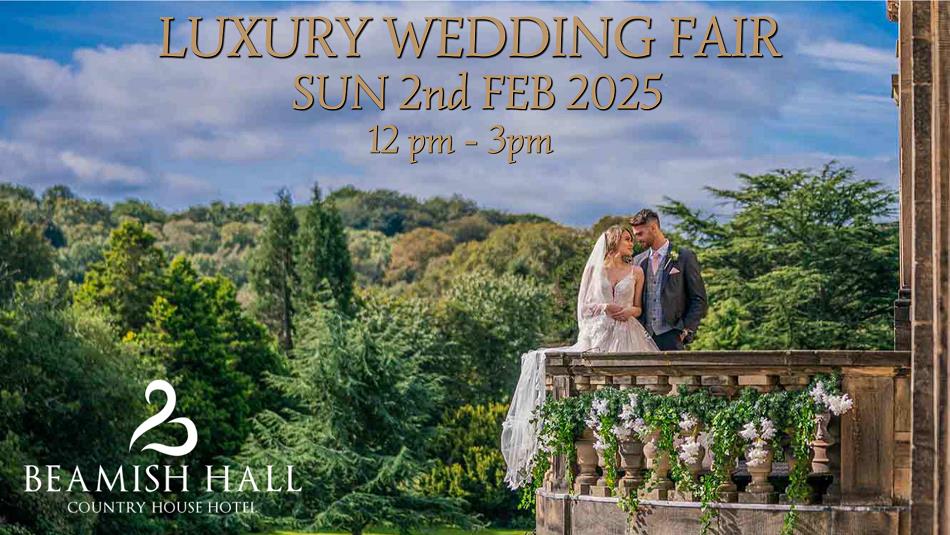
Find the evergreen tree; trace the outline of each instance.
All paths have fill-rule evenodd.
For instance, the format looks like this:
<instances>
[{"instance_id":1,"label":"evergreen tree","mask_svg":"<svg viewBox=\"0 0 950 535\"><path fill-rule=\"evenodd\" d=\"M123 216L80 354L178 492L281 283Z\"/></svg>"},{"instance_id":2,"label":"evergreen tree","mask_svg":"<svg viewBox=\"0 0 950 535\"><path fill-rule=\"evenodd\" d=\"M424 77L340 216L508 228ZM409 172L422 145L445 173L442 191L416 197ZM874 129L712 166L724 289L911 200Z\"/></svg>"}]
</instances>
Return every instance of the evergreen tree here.
<instances>
[{"instance_id":1,"label":"evergreen tree","mask_svg":"<svg viewBox=\"0 0 950 535\"><path fill-rule=\"evenodd\" d=\"M740 190L708 189L713 196L736 207L730 218L716 218L695 212L680 203L670 202L663 210L679 219L677 230L696 247L708 283L711 311L699 333L698 347L721 349L755 348L760 349L871 349L892 347L892 305L898 270L898 231L894 219L895 193L874 181L855 178L853 170L829 164L820 170L779 170L759 175L740 175Z\"/></svg>"},{"instance_id":2,"label":"evergreen tree","mask_svg":"<svg viewBox=\"0 0 950 535\"><path fill-rule=\"evenodd\" d=\"M277 336L282 349L289 350L293 348L293 322L294 308L292 300L292 293L297 284L297 274L294 261L294 244L298 228L298 222L295 215L289 190L283 189L277 193L277 203L268 207L263 231L260 236L258 246L251 259L250 282L257 295L256 308L259 317Z\"/></svg>"},{"instance_id":3,"label":"evergreen tree","mask_svg":"<svg viewBox=\"0 0 950 535\"><path fill-rule=\"evenodd\" d=\"M353 295L354 272L349 253L345 232L340 214L333 203L322 199L319 187L316 183L313 187L311 203L304 211L298 239L297 256L297 265L300 282L300 295L306 304L320 300L328 289L343 311L349 310Z\"/></svg>"},{"instance_id":4,"label":"evergreen tree","mask_svg":"<svg viewBox=\"0 0 950 535\"><path fill-rule=\"evenodd\" d=\"M111 232L104 258L91 266L75 296L76 304L96 307L103 310L123 332L137 331L147 323L150 308L160 290L165 259L162 251L155 246L156 238L146 231L138 220L127 220Z\"/></svg>"},{"instance_id":5,"label":"evergreen tree","mask_svg":"<svg viewBox=\"0 0 950 535\"><path fill-rule=\"evenodd\" d=\"M151 322L136 341L148 358L162 365L166 371L168 380L177 388L179 410L197 423L198 444L190 461L199 464L211 464L216 456L236 454L249 429L249 420L252 415L249 403L254 397L255 388L250 377L240 371L241 363L231 344L236 333L227 332L222 328L234 322L233 317L239 307L236 301L228 302L225 282L215 278L201 278L186 258L179 256L174 259L166 271L166 290L157 297L150 313Z\"/></svg>"},{"instance_id":6,"label":"evergreen tree","mask_svg":"<svg viewBox=\"0 0 950 535\"><path fill-rule=\"evenodd\" d=\"M360 321L349 320L334 310L315 307L315 314L303 322L290 366L290 376L277 379L274 384L299 407L286 417L267 411L259 419L239 461L252 466L292 464L295 468L294 484L303 488L299 495L270 494L260 501L264 514L302 522L312 528L344 529L357 535L371 525L389 525L403 532L428 524L472 525L471 519L460 511L461 501L442 497L425 497L410 483L425 472L422 456L427 438L433 435L431 413L438 400L427 382L415 380L410 361L396 357L386 341Z\"/></svg>"}]
</instances>

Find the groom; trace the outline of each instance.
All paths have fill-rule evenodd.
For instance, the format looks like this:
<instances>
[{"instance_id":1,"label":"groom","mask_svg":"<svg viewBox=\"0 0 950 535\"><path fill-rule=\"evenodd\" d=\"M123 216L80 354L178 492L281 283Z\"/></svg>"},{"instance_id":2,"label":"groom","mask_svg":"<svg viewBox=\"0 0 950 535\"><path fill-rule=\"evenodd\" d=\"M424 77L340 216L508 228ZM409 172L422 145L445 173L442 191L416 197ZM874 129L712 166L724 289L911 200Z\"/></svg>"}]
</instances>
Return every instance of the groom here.
<instances>
[{"instance_id":1,"label":"groom","mask_svg":"<svg viewBox=\"0 0 950 535\"><path fill-rule=\"evenodd\" d=\"M702 318L707 311L707 297L697 258L693 252L686 248L674 248L662 231L658 214L650 209L643 209L630 219L637 240L648 249L633 259L643 270L645 277L642 293L643 310L639 319L653 338L659 349L663 351L684 349L686 343L691 342Z\"/></svg>"}]
</instances>

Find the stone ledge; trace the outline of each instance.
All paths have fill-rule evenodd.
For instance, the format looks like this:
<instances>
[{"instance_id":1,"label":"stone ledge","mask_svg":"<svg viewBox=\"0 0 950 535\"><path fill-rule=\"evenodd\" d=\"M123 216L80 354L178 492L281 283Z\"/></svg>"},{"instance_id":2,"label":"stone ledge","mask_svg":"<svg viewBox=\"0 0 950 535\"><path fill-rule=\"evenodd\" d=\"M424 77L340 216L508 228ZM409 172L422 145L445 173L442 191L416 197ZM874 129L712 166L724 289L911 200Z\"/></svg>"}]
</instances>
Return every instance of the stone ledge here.
<instances>
[{"instance_id":1,"label":"stone ledge","mask_svg":"<svg viewBox=\"0 0 950 535\"><path fill-rule=\"evenodd\" d=\"M538 498L536 534L541 535L625 535L639 534L662 535L687 535L700 532L700 504L693 502L678 502L641 499L639 512L628 520L627 515L617 507L617 499L591 496L570 496L566 494L539 491ZM811 534L872 534L903 535L908 533L909 508L905 506L839 505L801 505L796 507L799 517L796 533ZM780 532L785 514L791 506L780 504L759 504L717 503L712 506L720 512L710 528L710 533L725 535L737 535L745 533L769 534Z\"/></svg>"}]
</instances>

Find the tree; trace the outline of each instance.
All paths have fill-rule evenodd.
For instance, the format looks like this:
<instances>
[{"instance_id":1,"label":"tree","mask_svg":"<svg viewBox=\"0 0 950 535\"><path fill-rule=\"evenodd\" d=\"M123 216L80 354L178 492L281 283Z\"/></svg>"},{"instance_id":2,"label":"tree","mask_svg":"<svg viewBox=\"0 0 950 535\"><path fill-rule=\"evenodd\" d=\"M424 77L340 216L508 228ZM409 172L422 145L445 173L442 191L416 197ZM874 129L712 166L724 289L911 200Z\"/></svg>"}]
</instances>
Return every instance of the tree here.
<instances>
[{"instance_id":1,"label":"tree","mask_svg":"<svg viewBox=\"0 0 950 535\"><path fill-rule=\"evenodd\" d=\"M294 259L294 244L298 228L298 222L295 216L289 191L282 189L277 193L277 204L268 207L265 218L265 225L260 237L260 242L251 259L250 281L257 296L256 310L263 323L276 333L281 347L285 350L290 350L293 346L293 322L294 308L292 300L292 292L298 282Z\"/></svg>"},{"instance_id":2,"label":"tree","mask_svg":"<svg viewBox=\"0 0 950 535\"><path fill-rule=\"evenodd\" d=\"M452 236L456 243L462 243L472 241L482 241L488 236L495 227L483 214L473 214L449 221L443 227L444 231Z\"/></svg>"},{"instance_id":3,"label":"tree","mask_svg":"<svg viewBox=\"0 0 950 535\"><path fill-rule=\"evenodd\" d=\"M518 223L496 228L484 242L470 242L457 246L445 260L431 261L420 286L437 295L445 291L459 273L483 270L497 275L514 274L528 277L547 286L551 303L553 304L551 322L545 326L545 339L552 343L566 342L576 337L576 298L582 270L593 244L593 239L587 233L548 222L534 223Z\"/></svg>"},{"instance_id":4,"label":"tree","mask_svg":"<svg viewBox=\"0 0 950 535\"><path fill-rule=\"evenodd\" d=\"M147 359L161 365L166 371L168 380L175 386L182 412L198 423L198 444L190 461L198 465L211 464L216 456L236 454L249 430L249 419L252 415L252 404L260 405L261 396L253 381L241 368L248 367L257 371L268 366L259 361L266 348L252 347L261 340L240 337L249 333L228 330L248 326L241 324L239 306L233 298L233 289L228 282L213 278L201 278L184 256L174 258L166 271L165 289L156 299L150 311L150 323L135 340Z\"/></svg>"},{"instance_id":5,"label":"tree","mask_svg":"<svg viewBox=\"0 0 950 535\"><path fill-rule=\"evenodd\" d=\"M527 277L508 274L497 276L483 271L460 274L440 301L441 331L452 341L462 368L457 378L460 384L457 394L474 404L507 399L516 384L520 367L520 355L524 352L539 347L544 330L550 320L550 294L544 286Z\"/></svg>"},{"instance_id":6,"label":"tree","mask_svg":"<svg viewBox=\"0 0 950 535\"><path fill-rule=\"evenodd\" d=\"M502 432L502 425L508 410L507 404L489 403L484 405L465 405L446 413L430 446L430 454L435 460L433 467L417 481L419 488L428 495L453 497L463 499L467 502L469 511L490 519L494 524L507 525L529 525L533 520L517 510L519 495L510 490L504 480L506 473L506 464L497 444Z\"/></svg>"},{"instance_id":7,"label":"tree","mask_svg":"<svg viewBox=\"0 0 950 535\"><path fill-rule=\"evenodd\" d=\"M0 257L0 303L12 296L16 283L38 278L45 278L53 275L53 263L54 251L43 235L43 227L29 223L22 218L19 212L4 200L0 205L0 251L4 251Z\"/></svg>"},{"instance_id":8,"label":"tree","mask_svg":"<svg viewBox=\"0 0 950 535\"><path fill-rule=\"evenodd\" d=\"M142 223L136 220L127 220L111 233L103 259L91 265L75 297L75 302L80 305L95 307L104 310L111 319L123 332L140 330L148 321L148 312L160 290L165 259L162 251L155 246L156 238L144 230Z\"/></svg>"},{"instance_id":9,"label":"tree","mask_svg":"<svg viewBox=\"0 0 950 535\"><path fill-rule=\"evenodd\" d=\"M875 181L856 179L853 170L829 164L820 170L778 170L760 175L739 175L741 189L733 190L708 188L712 195L735 206L730 218L720 219L696 212L677 202L669 202L662 210L679 219L677 228L687 240L695 244L707 280L712 306L710 319L700 331L702 340L733 340L736 347L717 348L838 348L863 349L892 347L891 321L893 290L897 285L898 233L893 219L896 195ZM747 336L735 337L735 321L746 322Z\"/></svg>"},{"instance_id":10,"label":"tree","mask_svg":"<svg viewBox=\"0 0 950 535\"><path fill-rule=\"evenodd\" d=\"M360 230L346 229L348 247L355 274L357 284L364 287L381 283L386 269L390 262L392 249L392 239L380 232L371 230Z\"/></svg>"},{"instance_id":11,"label":"tree","mask_svg":"<svg viewBox=\"0 0 950 535\"><path fill-rule=\"evenodd\" d=\"M15 298L0 307L0 516L2 525L20 525L37 534L79 534L90 533L141 534L158 532L160 521L149 514L97 515L76 515L67 512L66 501L105 502L127 499L127 494L106 492L100 493L24 492L24 465L56 464L62 466L56 473L65 482L69 480L72 466L79 466L83 474L95 474L101 465L109 474L121 465L149 465L159 460L153 452L128 452L129 433L147 417L144 401L145 385L154 374L125 346L116 342L112 330L102 318L85 310L64 308L53 281L21 285ZM157 495L141 494L139 500L158 499Z\"/></svg>"},{"instance_id":12,"label":"tree","mask_svg":"<svg viewBox=\"0 0 950 535\"><path fill-rule=\"evenodd\" d=\"M317 184L313 186L311 203L304 211L302 223L298 234L297 255L296 260L300 286L300 296L305 304L321 300L327 289L343 310L348 310L352 301L354 274L343 225L339 213L332 202L324 201Z\"/></svg>"},{"instance_id":13,"label":"tree","mask_svg":"<svg viewBox=\"0 0 950 535\"><path fill-rule=\"evenodd\" d=\"M454 247L454 240L446 233L431 228L419 228L406 233L398 235L393 242L391 260L385 276L385 281L391 284L402 281L411 282L422 276L430 260L449 253Z\"/></svg>"},{"instance_id":14,"label":"tree","mask_svg":"<svg viewBox=\"0 0 950 535\"><path fill-rule=\"evenodd\" d=\"M370 525L389 525L404 531L432 523L473 524L460 510L458 500L423 496L409 483L423 472L422 449L432 429L426 425L435 399L425 382L416 381L407 362L391 353L388 344L362 322L349 320L337 311L319 306L302 323L289 374L274 383L299 409L284 417L268 411L260 417L239 461L250 465L289 464L295 466L295 483L303 488L297 497L267 495L260 503L266 515L297 519L320 528L343 529L357 535Z\"/></svg>"}]
</instances>

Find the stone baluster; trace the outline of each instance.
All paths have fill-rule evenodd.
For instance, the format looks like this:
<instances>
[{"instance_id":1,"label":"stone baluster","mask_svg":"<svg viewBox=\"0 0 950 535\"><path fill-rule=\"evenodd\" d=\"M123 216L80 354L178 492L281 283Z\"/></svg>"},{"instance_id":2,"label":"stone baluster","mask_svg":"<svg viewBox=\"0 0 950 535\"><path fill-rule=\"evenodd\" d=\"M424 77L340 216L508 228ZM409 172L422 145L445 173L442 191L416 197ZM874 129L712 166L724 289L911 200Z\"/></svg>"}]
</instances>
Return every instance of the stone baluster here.
<instances>
[{"instance_id":1,"label":"stone baluster","mask_svg":"<svg viewBox=\"0 0 950 535\"><path fill-rule=\"evenodd\" d=\"M710 391L713 395L729 398L734 396L738 390L737 376L731 376L705 375L701 377L701 384Z\"/></svg>"},{"instance_id":2,"label":"stone baluster","mask_svg":"<svg viewBox=\"0 0 950 535\"><path fill-rule=\"evenodd\" d=\"M612 376L612 382L615 387L621 389L627 389L631 388L634 384L635 378L629 375L623 376Z\"/></svg>"},{"instance_id":3,"label":"stone baluster","mask_svg":"<svg viewBox=\"0 0 950 535\"><path fill-rule=\"evenodd\" d=\"M705 448L700 444L699 449L694 461L685 465L687 471L690 479L693 484L698 484L699 474L703 467L703 459L705 455ZM684 488L682 482L679 486L684 490L674 490L671 494L670 499L674 501L682 501L693 502L700 501L700 496L692 491ZM689 440L685 435L681 440Z\"/></svg>"},{"instance_id":4,"label":"stone baluster","mask_svg":"<svg viewBox=\"0 0 950 535\"><path fill-rule=\"evenodd\" d=\"M773 454L769 445L763 444L762 446L768 449L768 453L765 458L756 460L750 456L751 446L746 450L747 470L753 480L747 486L744 492L738 494L738 499L739 503L773 504L777 503L778 497L773 486L768 480L772 470L773 460Z\"/></svg>"},{"instance_id":5,"label":"stone baluster","mask_svg":"<svg viewBox=\"0 0 950 535\"><path fill-rule=\"evenodd\" d=\"M672 391L677 392L680 386L684 386L687 392L691 393L696 391L700 388L701 382L700 376L696 375L687 375L683 376L670 376L668 379Z\"/></svg>"},{"instance_id":6,"label":"stone baluster","mask_svg":"<svg viewBox=\"0 0 950 535\"><path fill-rule=\"evenodd\" d=\"M664 375L642 375L636 377L636 384L655 394L665 394L671 391L671 387L669 381L669 377Z\"/></svg>"},{"instance_id":7,"label":"stone baluster","mask_svg":"<svg viewBox=\"0 0 950 535\"><path fill-rule=\"evenodd\" d=\"M726 503L734 503L738 501L738 488L732 478L732 476L735 470L735 460L731 460L724 469L725 477L724 481L719 486L717 489L719 500Z\"/></svg>"},{"instance_id":8,"label":"stone baluster","mask_svg":"<svg viewBox=\"0 0 950 535\"><path fill-rule=\"evenodd\" d=\"M577 457L578 473L574 480L574 490L576 494L583 495L589 495L592 486L596 484L598 479L597 470L598 461L597 454L593 446L594 442L593 431L590 429L585 429L581 436L575 442L575 446Z\"/></svg>"},{"instance_id":9,"label":"stone baluster","mask_svg":"<svg viewBox=\"0 0 950 535\"><path fill-rule=\"evenodd\" d=\"M784 390L791 391L798 391L807 387L811 379L808 375L795 374L791 375L784 375L779 378L779 383Z\"/></svg>"},{"instance_id":10,"label":"stone baluster","mask_svg":"<svg viewBox=\"0 0 950 535\"><path fill-rule=\"evenodd\" d=\"M738 384L740 388L749 387L753 388L762 393L767 393L775 390L778 384L778 375L740 375L738 378Z\"/></svg>"},{"instance_id":11,"label":"stone baluster","mask_svg":"<svg viewBox=\"0 0 950 535\"><path fill-rule=\"evenodd\" d=\"M824 431L816 431L816 435L823 435L820 443L824 450L824 462L825 470L824 474L830 477L830 483L826 488L822 497L822 504L841 504L841 466L839 432L840 434L839 419L830 416L818 425L823 427ZM815 456L817 456L817 447L815 447ZM813 472L815 463L813 461Z\"/></svg>"},{"instance_id":12,"label":"stone baluster","mask_svg":"<svg viewBox=\"0 0 950 535\"><path fill-rule=\"evenodd\" d=\"M625 494L641 487L643 480L644 444L634 436L626 440L621 441L619 447L620 467L623 472L623 476L618 483L619 493Z\"/></svg>"},{"instance_id":13,"label":"stone baluster","mask_svg":"<svg viewBox=\"0 0 950 535\"><path fill-rule=\"evenodd\" d=\"M658 432L654 432L643 446L643 455L646 461L646 467L652 471L651 479L646 485L646 491L641 495L645 498L659 500L667 500L670 492L674 486L673 482L669 478L670 464L669 453L662 451L657 447Z\"/></svg>"},{"instance_id":14,"label":"stone baluster","mask_svg":"<svg viewBox=\"0 0 950 535\"><path fill-rule=\"evenodd\" d=\"M590 376L582 376L572 376L573 388L576 393L579 394L589 391L592 389Z\"/></svg>"},{"instance_id":15,"label":"stone baluster","mask_svg":"<svg viewBox=\"0 0 950 535\"><path fill-rule=\"evenodd\" d=\"M613 488L607 483L607 459L604 450L596 450L598 465L601 469L601 474L594 485L591 487L590 494L599 497L609 497L613 495ZM615 457L613 464L616 470L619 464L618 459ZM613 484L617 484L615 480ZM619 479L619 472L617 476Z\"/></svg>"},{"instance_id":16,"label":"stone baluster","mask_svg":"<svg viewBox=\"0 0 950 535\"><path fill-rule=\"evenodd\" d=\"M612 377L605 375L591 375L590 378L590 386L592 390L601 390L610 387L612 384Z\"/></svg>"}]
</instances>

